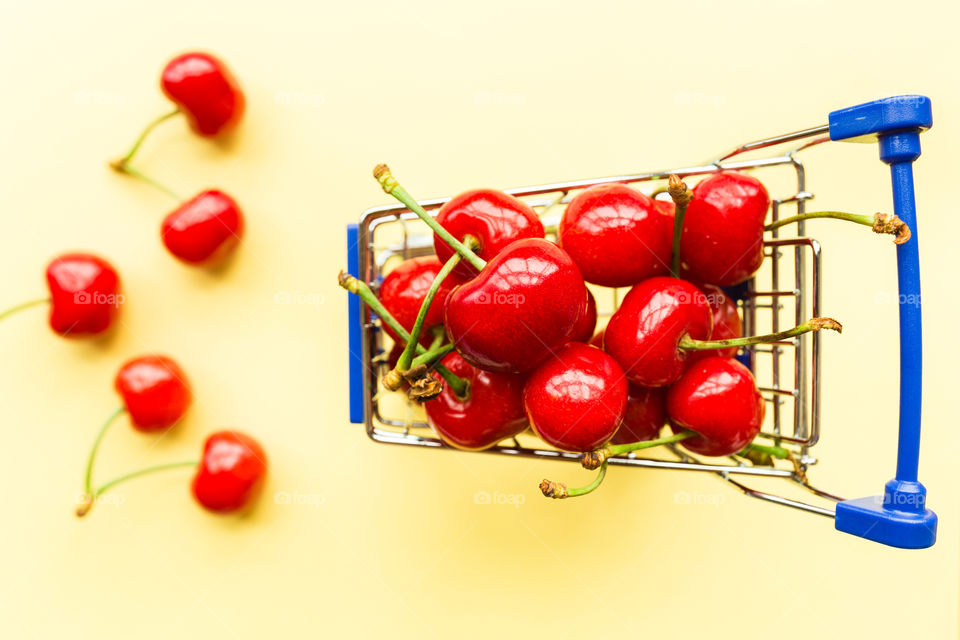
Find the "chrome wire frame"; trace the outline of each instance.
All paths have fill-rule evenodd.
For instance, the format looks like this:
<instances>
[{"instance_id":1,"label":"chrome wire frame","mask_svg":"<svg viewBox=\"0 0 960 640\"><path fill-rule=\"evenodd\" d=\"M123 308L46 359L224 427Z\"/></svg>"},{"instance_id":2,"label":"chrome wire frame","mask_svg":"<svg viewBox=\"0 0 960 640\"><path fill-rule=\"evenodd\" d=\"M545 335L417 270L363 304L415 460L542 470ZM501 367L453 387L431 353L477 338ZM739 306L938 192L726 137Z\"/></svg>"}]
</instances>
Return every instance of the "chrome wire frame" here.
<instances>
[{"instance_id":1,"label":"chrome wire frame","mask_svg":"<svg viewBox=\"0 0 960 640\"><path fill-rule=\"evenodd\" d=\"M760 436L792 452L792 468L753 466L735 455L709 463L673 444L665 448L675 460L648 458L633 454L609 459L612 465L715 473L750 497L833 518L832 503L842 499L809 484L806 470L817 461L809 453L820 438L821 370L822 346L818 332L778 343L747 348L753 371L760 357L770 356L770 380L757 381L772 414L772 431L761 432ZM504 189L540 211L569 203L573 192L601 184L661 181L674 174L684 178L729 170L747 170L772 167L790 167L796 173L796 191L788 196L771 200L771 220L780 219L783 206L792 205L800 215L813 194L807 191L805 170L797 155L801 150L829 141L827 125L747 143L703 165L668 170ZM822 284L820 243L806 236L803 221L796 224L796 237L782 239L778 228L765 242L765 257L770 260L769 289L752 278L740 306L746 336L756 332L760 313L770 310L771 333L781 330L779 314L785 298L794 298L797 325L802 323L808 306L813 316L821 315ZM409 235L408 223L419 219L401 204L373 207L362 214L358 231L360 277L376 291L387 259L396 256L407 258L432 253L432 234ZM368 365L364 377L365 426L368 436L377 442L449 449L437 436L414 433L411 429L428 427L427 423L383 415L378 397L379 379L387 370L379 321L371 317L369 308L362 304L362 350ZM826 506L811 504L750 488L740 481L739 476L781 477L828 501ZM575 461L580 455L547 448L525 447L513 438L485 451L487 453ZM777 156L748 160L734 159L742 154L809 138L814 138ZM403 228L401 243L378 247L374 241L379 226L399 223ZM791 254L795 288L782 288L784 254ZM793 387L782 387L784 364L781 357L792 350ZM435 198L419 201L428 212L439 207L450 198ZM559 215L543 215L544 226L549 229L559 221ZM793 401L793 410L785 413L783 404ZM618 301L618 291L613 289L614 307ZM808 263L812 277L807 283Z\"/></svg>"}]
</instances>

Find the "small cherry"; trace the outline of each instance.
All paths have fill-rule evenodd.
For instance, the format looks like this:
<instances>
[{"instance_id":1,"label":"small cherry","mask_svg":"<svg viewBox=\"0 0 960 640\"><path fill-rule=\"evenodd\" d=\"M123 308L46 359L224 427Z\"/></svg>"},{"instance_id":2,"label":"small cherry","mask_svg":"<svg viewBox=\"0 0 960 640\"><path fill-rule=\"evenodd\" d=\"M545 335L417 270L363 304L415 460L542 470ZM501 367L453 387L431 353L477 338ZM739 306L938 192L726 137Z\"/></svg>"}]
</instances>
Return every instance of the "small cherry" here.
<instances>
[{"instance_id":1,"label":"small cherry","mask_svg":"<svg viewBox=\"0 0 960 640\"><path fill-rule=\"evenodd\" d=\"M468 386L465 394L461 397L449 385L435 398L424 404L428 423L448 445L465 450L483 450L520 433L528 426L523 401L524 377L518 375L483 371L472 366L456 353L450 353L441 362L454 373L467 382Z\"/></svg>"},{"instance_id":2,"label":"small cherry","mask_svg":"<svg viewBox=\"0 0 960 640\"><path fill-rule=\"evenodd\" d=\"M596 301L592 292L587 288L587 294L588 295L586 312L582 315L580 320L577 324L569 340L575 342L587 343L592 341L598 318Z\"/></svg>"},{"instance_id":3,"label":"small cherry","mask_svg":"<svg viewBox=\"0 0 960 640\"><path fill-rule=\"evenodd\" d=\"M441 270L443 266L435 256L426 256L405 260L399 264L384 277L379 289L379 299L395 318L408 332L412 330L417 316L431 285ZM421 344L429 345L432 339L430 330L443 324L444 304L446 297L458 281L451 278L445 281L430 307L425 320L425 330L421 336ZM395 342L404 343L388 324L383 327Z\"/></svg>"},{"instance_id":4,"label":"small cherry","mask_svg":"<svg viewBox=\"0 0 960 640\"><path fill-rule=\"evenodd\" d=\"M713 321L712 325L711 340L722 340L742 337L742 322L735 302L720 288L714 285L700 285L700 289L705 295L711 310ZM696 351L690 355L689 362L713 356L735 357L737 353L737 347L729 347L724 349Z\"/></svg>"},{"instance_id":5,"label":"small cherry","mask_svg":"<svg viewBox=\"0 0 960 640\"><path fill-rule=\"evenodd\" d=\"M242 237L244 229L244 220L242 212L234 199L220 190L205 190L180 205L164 219L161 228L161 236L164 244L171 254L187 264L209 267L217 267L235 250Z\"/></svg>"},{"instance_id":6,"label":"small cherry","mask_svg":"<svg viewBox=\"0 0 960 640\"><path fill-rule=\"evenodd\" d=\"M667 392L667 409L674 432L689 430L696 432L696 436L684 439L680 445L693 452L709 456L731 455L740 451L756 437L762 427L765 411L765 403L748 368L732 358L714 356L693 363Z\"/></svg>"},{"instance_id":7,"label":"small cherry","mask_svg":"<svg viewBox=\"0 0 960 640\"><path fill-rule=\"evenodd\" d=\"M763 260L763 242L764 222L770 203L769 194L761 182L753 177L739 172L725 171L713 175L703 180L695 186L683 220L679 252L682 273L686 277L701 282L725 286L738 284L750 278L759 268Z\"/></svg>"},{"instance_id":8,"label":"small cherry","mask_svg":"<svg viewBox=\"0 0 960 640\"><path fill-rule=\"evenodd\" d=\"M560 246L569 253L587 282L609 287L631 286L653 276L668 275L671 256L673 223L672 206L668 203L660 204L644 194L626 185L617 183L594 186L578 194L568 205L559 224L558 235Z\"/></svg>"},{"instance_id":9,"label":"small cherry","mask_svg":"<svg viewBox=\"0 0 960 640\"><path fill-rule=\"evenodd\" d=\"M645 281L633 287L624 298L619 308L612 316L604 332L603 349L621 364L632 384L650 387L662 387L674 382L682 373L687 355L678 345L685 335L695 339L705 339L711 336L712 317L710 308L703 293L695 286L687 281L668 277L657 277Z\"/></svg>"},{"instance_id":10,"label":"small cherry","mask_svg":"<svg viewBox=\"0 0 960 640\"><path fill-rule=\"evenodd\" d=\"M223 513L239 511L251 505L260 492L267 470L266 456L260 444L253 438L237 431L225 430L210 435L205 441L202 458L192 484L192 491L195 498L202 507L212 512Z\"/></svg>"},{"instance_id":11,"label":"small cherry","mask_svg":"<svg viewBox=\"0 0 960 640\"><path fill-rule=\"evenodd\" d=\"M483 268L478 276L454 289L446 299L445 324L448 337L468 362L485 370L518 373L531 370L568 342L587 307L586 287L577 267L562 249L544 239L524 239L508 245Z\"/></svg>"},{"instance_id":12,"label":"small cherry","mask_svg":"<svg viewBox=\"0 0 960 640\"><path fill-rule=\"evenodd\" d=\"M584 344L571 342L561 348L530 375L524 387L523 398L530 424L539 437L552 446L566 451L583 452L590 451L604 444L614 436L623 418L627 402L627 382L623 371L616 361L600 349Z\"/></svg>"},{"instance_id":13,"label":"small cherry","mask_svg":"<svg viewBox=\"0 0 960 640\"><path fill-rule=\"evenodd\" d=\"M206 137L215 137L228 132L234 128L242 117L245 107L245 97L233 75L220 59L207 53L191 52L177 56L166 65L162 73L161 84L163 92L187 117L191 127L197 134Z\"/></svg>"},{"instance_id":14,"label":"small cherry","mask_svg":"<svg viewBox=\"0 0 960 640\"><path fill-rule=\"evenodd\" d=\"M106 332L113 324L125 297L120 292L120 281L116 270L105 260L95 255L84 253L68 253L55 258L46 269L47 285L50 293L49 297L29 301L0 312L0 319L29 308L43 304L50 304L49 323L52 330L60 336L74 338L95 336Z\"/></svg>"},{"instance_id":15,"label":"small cherry","mask_svg":"<svg viewBox=\"0 0 960 640\"><path fill-rule=\"evenodd\" d=\"M626 408L621 426L611 440L612 444L620 444L652 440L658 437L663 426L667 423L666 398L666 388L648 388L630 384L628 392Z\"/></svg>"},{"instance_id":16,"label":"small cherry","mask_svg":"<svg viewBox=\"0 0 960 640\"><path fill-rule=\"evenodd\" d=\"M124 413L129 415L131 423L136 430L146 433L156 432L170 428L182 418L192 403L192 391L184 373L177 363L169 357L158 355L148 355L131 359L122 365L115 378L114 385L124 404L111 414L99 431L89 454L85 474L85 485L84 498L77 510L77 515L82 517L91 507L98 494L93 487L93 470L98 450L107 431L117 418Z\"/></svg>"},{"instance_id":17,"label":"small cherry","mask_svg":"<svg viewBox=\"0 0 960 640\"><path fill-rule=\"evenodd\" d=\"M511 242L525 238L544 238L544 227L538 216L530 206L511 195L492 189L473 189L454 197L442 206L436 216L436 222L461 241L467 236L474 237L478 246L474 251L481 259L489 261ZM436 254L440 261L445 262L456 252L441 237L434 235L434 245ZM463 280L476 276L479 270L465 262L456 267L454 274Z\"/></svg>"}]
</instances>

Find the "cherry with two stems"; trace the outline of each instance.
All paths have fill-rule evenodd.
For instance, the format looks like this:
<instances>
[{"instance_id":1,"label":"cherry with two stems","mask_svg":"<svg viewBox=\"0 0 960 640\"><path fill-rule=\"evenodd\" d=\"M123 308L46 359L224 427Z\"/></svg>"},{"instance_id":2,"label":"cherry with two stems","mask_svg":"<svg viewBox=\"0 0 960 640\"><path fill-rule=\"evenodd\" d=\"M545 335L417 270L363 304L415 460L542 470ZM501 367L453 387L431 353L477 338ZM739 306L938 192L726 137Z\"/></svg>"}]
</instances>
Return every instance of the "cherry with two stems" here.
<instances>
[{"instance_id":1,"label":"cherry with two stems","mask_svg":"<svg viewBox=\"0 0 960 640\"><path fill-rule=\"evenodd\" d=\"M17 305L0 313L0 319L32 307L44 304L50 304L48 320L51 329L61 337L82 338L98 336L108 331L113 325L124 301L117 271L110 263L96 255L85 253L66 253L55 258L45 270L49 296Z\"/></svg>"}]
</instances>

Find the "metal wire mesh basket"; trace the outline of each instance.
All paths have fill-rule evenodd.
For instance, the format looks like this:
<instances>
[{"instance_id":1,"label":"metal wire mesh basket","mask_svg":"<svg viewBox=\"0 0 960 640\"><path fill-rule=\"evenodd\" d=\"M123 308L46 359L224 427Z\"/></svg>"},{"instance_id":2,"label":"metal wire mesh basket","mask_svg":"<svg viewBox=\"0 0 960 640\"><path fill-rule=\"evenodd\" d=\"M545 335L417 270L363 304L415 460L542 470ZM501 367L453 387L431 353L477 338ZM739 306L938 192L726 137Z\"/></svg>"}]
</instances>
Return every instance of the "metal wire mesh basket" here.
<instances>
[{"instance_id":1,"label":"metal wire mesh basket","mask_svg":"<svg viewBox=\"0 0 960 640\"><path fill-rule=\"evenodd\" d=\"M817 461L813 454L821 432L821 376L823 353L820 335L816 333L770 344L747 347L737 357L751 368L769 408L760 439L787 449L792 457L773 466L756 466L739 457L701 458L675 445L658 448L658 453L610 458L610 465L713 473L752 497L836 519L836 528L897 547L930 547L935 539L936 516L925 507L923 488L916 480L916 448L919 442L919 372L901 371L901 399L905 375L917 402L916 424L906 424L902 401L899 473L881 496L846 501L812 485L807 474ZM708 163L668 170L506 189L538 211L551 240L566 204L581 190L600 184L625 183L650 193L672 174L687 178L728 170L756 172L772 192L771 221L803 212L812 197L801 158L805 149L834 140L867 137L880 140L882 157L893 170L895 212L915 231L912 241L898 248L901 296L914 284L903 278L916 276L916 230L911 179L908 195L896 172L910 169L915 156L905 160L901 148L930 126L930 101L920 96L900 96L830 113L830 124L748 143ZM777 229L766 239L764 264L754 278L729 292L737 301L746 335L775 332L822 314L821 245L806 235L803 223L798 222L791 237L782 237ZM380 379L387 371L388 338L367 307L352 297L350 307L351 385L351 421L365 424L367 435L375 441L403 445L448 448L430 429L419 410L403 394L381 391ZM349 271L375 289L395 261L433 253L433 236L425 224L401 204L370 208L348 231ZM487 453L577 461L579 455L550 448L532 434L523 434L490 448ZM815 495L812 502L750 487L756 477L778 478ZM901 338L919 353L919 305L914 333L912 311L901 306ZM624 290L594 288L602 321L614 311ZM437 210L449 197L421 201L427 212ZM893 159L883 156L886 147L893 147Z\"/></svg>"}]
</instances>

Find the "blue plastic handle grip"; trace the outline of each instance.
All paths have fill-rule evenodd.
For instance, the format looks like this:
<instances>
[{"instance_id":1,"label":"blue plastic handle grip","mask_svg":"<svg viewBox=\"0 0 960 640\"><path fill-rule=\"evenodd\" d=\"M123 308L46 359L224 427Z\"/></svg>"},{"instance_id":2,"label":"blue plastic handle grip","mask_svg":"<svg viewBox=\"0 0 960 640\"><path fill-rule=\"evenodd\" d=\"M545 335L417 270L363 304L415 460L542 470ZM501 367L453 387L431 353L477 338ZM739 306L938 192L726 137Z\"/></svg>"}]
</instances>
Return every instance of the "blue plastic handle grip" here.
<instances>
[{"instance_id":1,"label":"blue plastic handle grip","mask_svg":"<svg viewBox=\"0 0 960 640\"><path fill-rule=\"evenodd\" d=\"M364 423L363 379L364 363L362 350L360 300L358 296L348 295L348 337L349 359L349 407L350 423ZM358 224L348 224L347 229L347 270L349 274L360 278L359 259Z\"/></svg>"},{"instance_id":2,"label":"blue plastic handle grip","mask_svg":"<svg viewBox=\"0 0 960 640\"><path fill-rule=\"evenodd\" d=\"M925 548L933 545L936 539L937 515L926 507L926 490L918 480L922 387L922 336L918 238L912 164L920 155L920 132L933 126L930 99L923 96L898 96L875 101L833 112L828 116L831 140L865 141L879 140L881 160L890 166L893 196L894 212L912 231L911 239L897 247L900 336L900 391L899 434L896 476L886 484L882 495L839 502L836 509L835 527L839 530L895 547L906 548Z\"/></svg>"}]
</instances>

